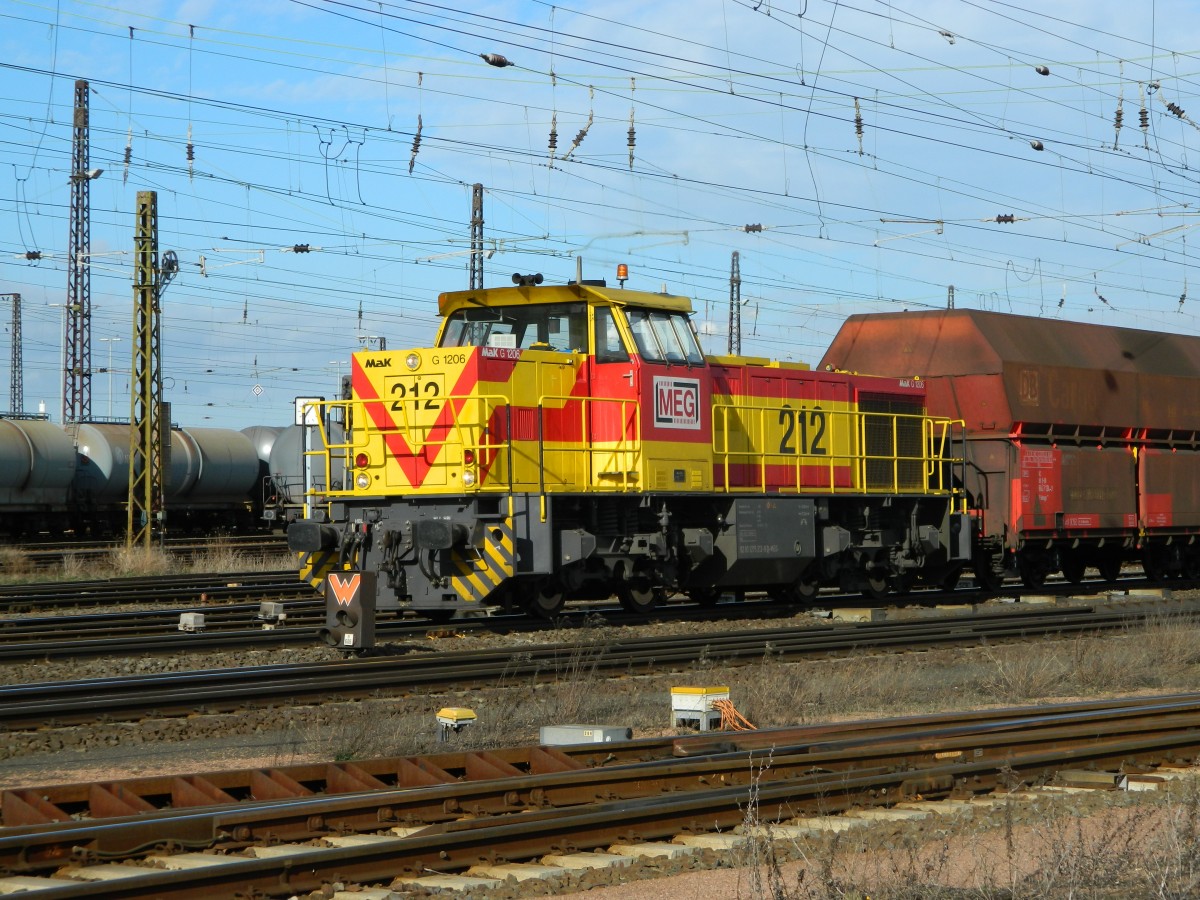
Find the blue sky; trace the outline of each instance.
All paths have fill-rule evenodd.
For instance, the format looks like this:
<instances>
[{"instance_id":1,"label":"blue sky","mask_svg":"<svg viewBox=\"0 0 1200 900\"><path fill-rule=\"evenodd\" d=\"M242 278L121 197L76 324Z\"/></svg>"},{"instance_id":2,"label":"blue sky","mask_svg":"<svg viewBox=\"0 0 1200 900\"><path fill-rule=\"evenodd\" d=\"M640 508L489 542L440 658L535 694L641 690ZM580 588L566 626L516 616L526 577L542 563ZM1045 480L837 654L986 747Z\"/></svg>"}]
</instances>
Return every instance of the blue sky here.
<instances>
[{"instance_id":1,"label":"blue sky","mask_svg":"<svg viewBox=\"0 0 1200 900\"><path fill-rule=\"evenodd\" d=\"M945 307L950 284L958 306L1186 333L1199 333L1200 278L1188 278L1198 233L1200 32L1191 3L808 0L554 5L527 1L454 5L357 0L130 2L7 0L0 4L0 291L22 293L25 409L57 412L61 387L61 305L65 296L73 84L90 80L91 165L105 171L91 186L92 411L127 414L136 191L157 190L161 249L178 253L182 272L163 294L164 395L184 426L286 424L296 395L331 394L353 350L383 335L389 347L424 346L433 338L438 291L466 288L471 183L485 185L485 285L508 285L512 272L542 272L549 281L569 281L581 256L585 277L613 277L618 262L630 265L628 286L691 295L708 351L725 352L731 253L740 253L743 352L813 363L851 312ZM0 377L8 385L8 308ZM479 54L502 54L513 66L492 67Z\"/></svg>"}]
</instances>

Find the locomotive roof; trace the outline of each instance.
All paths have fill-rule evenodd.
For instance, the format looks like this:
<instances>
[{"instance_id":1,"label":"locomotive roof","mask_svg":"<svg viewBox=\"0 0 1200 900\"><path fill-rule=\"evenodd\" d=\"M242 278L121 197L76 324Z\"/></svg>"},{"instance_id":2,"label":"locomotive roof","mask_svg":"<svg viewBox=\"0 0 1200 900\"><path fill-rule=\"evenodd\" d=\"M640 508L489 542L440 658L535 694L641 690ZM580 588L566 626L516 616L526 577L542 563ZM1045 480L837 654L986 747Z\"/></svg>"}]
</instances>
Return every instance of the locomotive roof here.
<instances>
[{"instance_id":1,"label":"locomotive roof","mask_svg":"<svg viewBox=\"0 0 1200 900\"><path fill-rule=\"evenodd\" d=\"M441 293L438 298L439 314L444 317L462 308L471 306L496 307L570 302L609 303L620 306L632 306L690 313L694 310L690 298L663 293L655 293L585 283L562 285L512 286Z\"/></svg>"}]
</instances>

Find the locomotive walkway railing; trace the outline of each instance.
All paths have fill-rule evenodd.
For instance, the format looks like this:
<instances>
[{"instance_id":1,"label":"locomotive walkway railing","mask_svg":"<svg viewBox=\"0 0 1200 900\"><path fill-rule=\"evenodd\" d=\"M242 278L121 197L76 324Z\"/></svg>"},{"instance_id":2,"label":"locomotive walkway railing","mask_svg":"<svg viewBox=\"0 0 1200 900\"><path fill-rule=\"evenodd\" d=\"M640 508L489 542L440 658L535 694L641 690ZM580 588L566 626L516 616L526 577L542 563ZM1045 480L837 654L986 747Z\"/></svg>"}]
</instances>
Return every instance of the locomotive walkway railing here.
<instances>
[{"instance_id":1,"label":"locomotive walkway railing","mask_svg":"<svg viewBox=\"0 0 1200 900\"><path fill-rule=\"evenodd\" d=\"M389 484L380 487L482 493L522 491L616 493L647 488L639 401L631 399L542 394L534 407L516 406L505 395L470 395L441 397L437 407L414 414L403 404L387 406L380 401L346 400L322 402L315 446L305 454L319 459L321 472L313 481L334 487L320 492L325 498L354 495L353 479L370 469L376 478L385 455L396 454L409 485ZM711 447L714 490L720 493L775 492L952 494L962 482L963 457L962 422L919 414L883 413L819 407L767 407L733 403L714 403ZM333 475L344 465L347 483L339 488ZM351 425L370 421L368 429Z\"/></svg>"}]
</instances>

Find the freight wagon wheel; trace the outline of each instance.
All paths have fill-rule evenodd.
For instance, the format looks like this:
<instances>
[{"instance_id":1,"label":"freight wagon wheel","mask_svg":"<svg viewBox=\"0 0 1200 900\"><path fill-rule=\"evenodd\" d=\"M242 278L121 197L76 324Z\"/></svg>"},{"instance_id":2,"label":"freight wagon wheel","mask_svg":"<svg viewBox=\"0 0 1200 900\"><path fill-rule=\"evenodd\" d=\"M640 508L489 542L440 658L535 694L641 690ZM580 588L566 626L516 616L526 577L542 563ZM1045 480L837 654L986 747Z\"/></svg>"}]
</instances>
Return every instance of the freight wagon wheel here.
<instances>
[{"instance_id":1,"label":"freight wagon wheel","mask_svg":"<svg viewBox=\"0 0 1200 900\"><path fill-rule=\"evenodd\" d=\"M1152 582L1162 580L1167 576L1166 553L1155 547L1148 547L1143 553L1142 565L1145 577Z\"/></svg>"},{"instance_id":2,"label":"freight wagon wheel","mask_svg":"<svg viewBox=\"0 0 1200 900\"><path fill-rule=\"evenodd\" d=\"M864 586L862 593L866 597L874 601L884 601L889 594L889 577L886 571L878 568L866 571Z\"/></svg>"},{"instance_id":3,"label":"freight wagon wheel","mask_svg":"<svg viewBox=\"0 0 1200 900\"><path fill-rule=\"evenodd\" d=\"M636 578L631 581L623 583L617 590L617 596L622 607L628 612L639 615L649 614L654 608L656 601L656 594L649 580L644 578Z\"/></svg>"},{"instance_id":4,"label":"freight wagon wheel","mask_svg":"<svg viewBox=\"0 0 1200 900\"><path fill-rule=\"evenodd\" d=\"M1109 554L1100 559L1098 563L1098 568L1102 579L1107 582L1115 582L1119 577L1121 573L1122 561L1120 557Z\"/></svg>"},{"instance_id":5,"label":"freight wagon wheel","mask_svg":"<svg viewBox=\"0 0 1200 900\"><path fill-rule=\"evenodd\" d=\"M813 575L802 575L795 583L793 589L796 599L796 601L804 605L811 605L816 599L820 590L820 583L817 577Z\"/></svg>"},{"instance_id":6,"label":"freight wagon wheel","mask_svg":"<svg viewBox=\"0 0 1200 900\"><path fill-rule=\"evenodd\" d=\"M532 617L548 620L558 615L564 607L565 601L561 585L556 579L544 579L537 584L526 599L523 606L525 612Z\"/></svg>"},{"instance_id":7,"label":"freight wagon wheel","mask_svg":"<svg viewBox=\"0 0 1200 900\"><path fill-rule=\"evenodd\" d=\"M1064 577L1070 584L1078 584L1083 581L1086 567L1083 558L1079 554L1067 552L1063 554L1061 558L1061 570Z\"/></svg>"},{"instance_id":8,"label":"freight wagon wheel","mask_svg":"<svg viewBox=\"0 0 1200 900\"><path fill-rule=\"evenodd\" d=\"M1023 585L1034 590L1044 587L1046 572L1044 567L1039 560L1032 560L1023 557L1018 563L1018 571Z\"/></svg>"},{"instance_id":9,"label":"freight wagon wheel","mask_svg":"<svg viewBox=\"0 0 1200 900\"><path fill-rule=\"evenodd\" d=\"M962 574L962 569L955 569L948 574L944 576L940 584L943 591L950 592L954 591L957 587Z\"/></svg>"}]
</instances>

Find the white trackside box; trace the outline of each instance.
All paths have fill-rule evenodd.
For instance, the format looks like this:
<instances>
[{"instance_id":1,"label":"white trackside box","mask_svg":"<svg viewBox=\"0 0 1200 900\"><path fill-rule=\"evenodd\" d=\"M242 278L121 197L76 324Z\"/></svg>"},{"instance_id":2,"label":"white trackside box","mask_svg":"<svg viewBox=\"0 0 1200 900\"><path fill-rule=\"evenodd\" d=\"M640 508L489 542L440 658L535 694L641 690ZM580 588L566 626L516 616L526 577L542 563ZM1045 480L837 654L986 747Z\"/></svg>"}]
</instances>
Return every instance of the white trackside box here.
<instances>
[{"instance_id":1,"label":"white trackside box","mask_svg":"<svg viewBox=\"0 0 1200 900\"><path fill-rule=\"evenodd\" d=\"M728 686L676 686L671 688L671 727L677 727L681 725L698 727L701 732L720 728L721 714L715 707L716 701L727 701L731 698Z\"/></svg>"}]
</instances>

